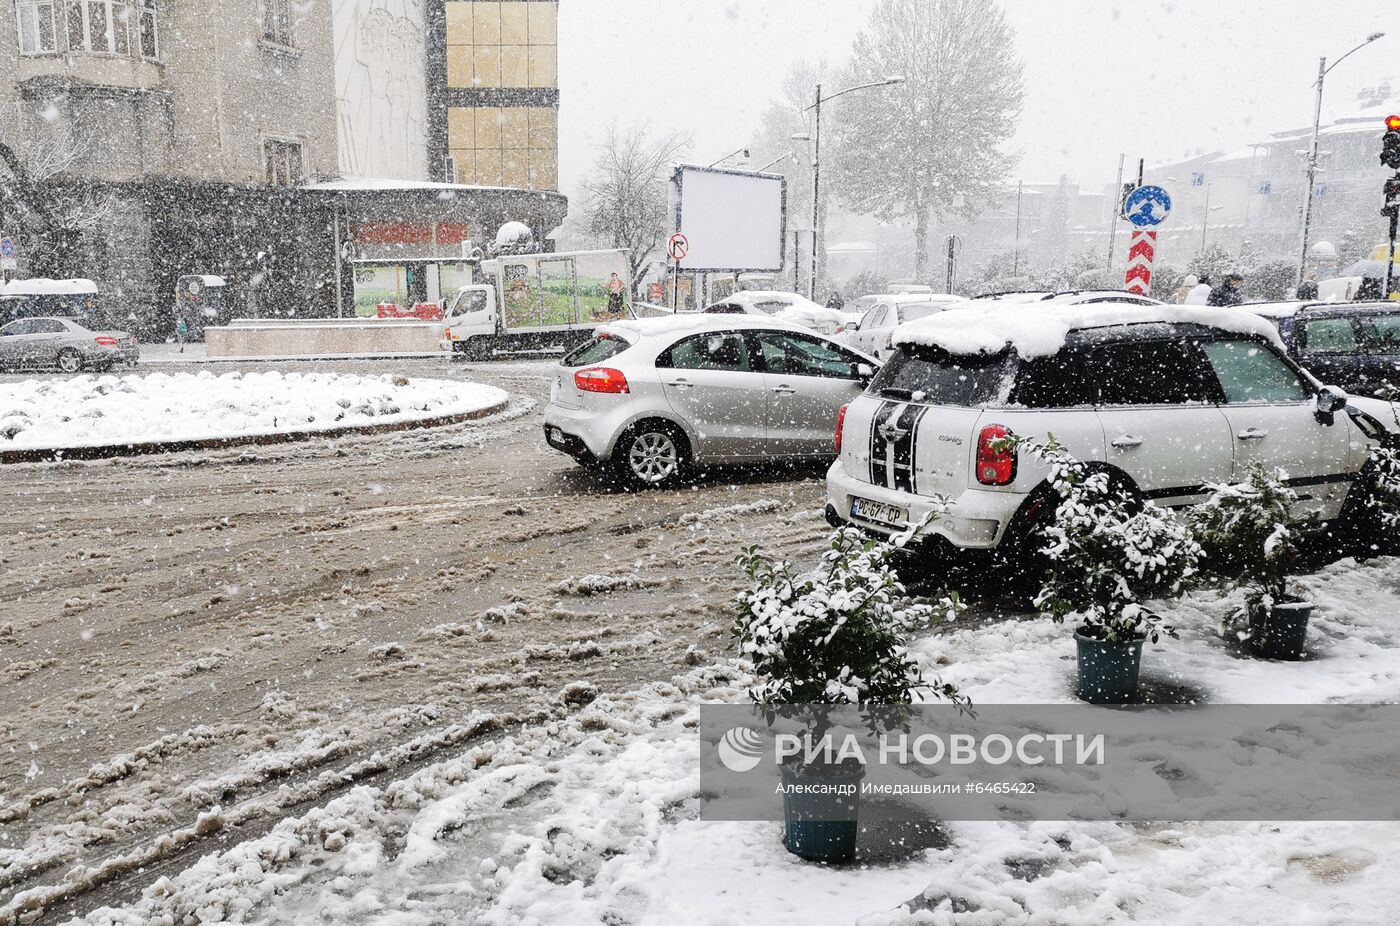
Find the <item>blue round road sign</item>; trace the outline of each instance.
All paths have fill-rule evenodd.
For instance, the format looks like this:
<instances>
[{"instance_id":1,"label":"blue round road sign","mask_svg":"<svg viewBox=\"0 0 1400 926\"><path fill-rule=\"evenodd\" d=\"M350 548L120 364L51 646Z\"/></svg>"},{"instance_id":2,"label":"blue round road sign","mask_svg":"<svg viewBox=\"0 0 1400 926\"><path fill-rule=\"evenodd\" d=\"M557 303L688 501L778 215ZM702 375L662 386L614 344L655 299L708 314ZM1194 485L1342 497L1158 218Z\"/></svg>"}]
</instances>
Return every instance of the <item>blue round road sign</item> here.
<instances>
[{"instance_id":1,"label":"blue round road sign","mask_svg":"<svg viewBox=\"0 0 1400 926\"><path fill-rule=\"evenodd\" d=\"M1154 227L1164 221L1171 209L1171 199L1167 192L1159 186L1145 185L1136 189L1125 198L1124 205L1124 214L1128 220L1138 227Z\"/></svg>"},{"instance_id":2,"label":"blue round road sign","mask_svg":"<svg viewBox=\"0 0 1400 926\"><path fill-rule=\"evenodd\" d=\"M13 240L8 237L0 238L0 258L13 259L17 254L17 248Z\"/></svg>"}]
</instances>

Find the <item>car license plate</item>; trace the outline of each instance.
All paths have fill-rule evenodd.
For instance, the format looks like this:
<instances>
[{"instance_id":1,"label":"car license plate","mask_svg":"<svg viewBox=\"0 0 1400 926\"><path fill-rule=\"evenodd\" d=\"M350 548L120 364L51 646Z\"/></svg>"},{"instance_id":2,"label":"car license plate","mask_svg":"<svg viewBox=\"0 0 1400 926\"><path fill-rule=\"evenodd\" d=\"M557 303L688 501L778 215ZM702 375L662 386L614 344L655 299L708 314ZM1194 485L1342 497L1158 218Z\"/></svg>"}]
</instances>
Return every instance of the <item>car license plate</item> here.
<instances>
[{"instance_id":1,"label":"car license plate","mask_svg":"<svg viewBox=\"0 0 1400 926\"><path fill-rule=\"evenodd\" d=\"M853 498L851 506L851 516L864 520L893 527L903 527L908 519L907 510L901 507L862 498Z\"/></svg>"}]
</instances>

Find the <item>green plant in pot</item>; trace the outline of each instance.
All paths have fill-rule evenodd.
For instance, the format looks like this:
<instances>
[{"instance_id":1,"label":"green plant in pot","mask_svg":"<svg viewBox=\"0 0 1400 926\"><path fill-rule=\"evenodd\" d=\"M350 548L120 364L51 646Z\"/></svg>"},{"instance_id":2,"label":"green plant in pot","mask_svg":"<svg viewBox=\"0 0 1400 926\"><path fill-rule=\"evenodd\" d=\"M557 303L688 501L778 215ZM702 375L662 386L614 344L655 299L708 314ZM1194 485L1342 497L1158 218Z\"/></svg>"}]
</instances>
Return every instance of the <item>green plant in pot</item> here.
<instances>
[{"instance_id":1,"label":"green plant in pot","mask_svg":"<svg viewBox=\"0 0 1400 926\"><path fill-rule=\"evenodd\" d=\"M748 695L769 716L797 717L815 742L829 732L828 709L837 706L859 706L867 723L890 720L892 706L909 705L917 698L944 698L965 706L967 702L952 684L925 679L906 646L910 634L939 618L952 620L963 607L955 595L944 596L935 605L912 603L890 564L899 543L878 542L851 528L835 530L816 570L799 576L788 562L774 560L751 546L737 558L752 584L738 599L738 613L733 629L742 656L751 661L756 679ZM786 847L793 853L813 861L840 862L853 858L858 827L859 791L865 768L857 763L802 763L800 756L783 765ZM798 792L815 780L824 786L855 784L849 796Z\"/></svg>"},{"instance_id":2,"label":"green plant in pot","mask_svg":"<svg viewBox=\"0 0 1400 926\"><path fill-rule=\"evenodd\" d=\"M1071 456L1052 436L1043 444L1014 437L1005 439L1036 456L1049 470L1049 483L1059 504L1044 531L1043 552L1051 564L1033 604L1057 622L1071 621L1076 624L1077 696L1091 703L1131 703L1136 697L1143 643L1176 633L1145 601L1181 594L1185 580L1196 572L1201 550L1184 524L1169 512L1136 498L1115 472L1088 465Z\"/></svg>"},{"instance_id":3,"label":"green plant in pot","mask_svg":"<svg viewBox=\"0 0 1400 926\"><path fill-rule=\"evenodd\" d=\"M1194 530L1215 572L1233 579L1246 589L1244 606L1225 618L1221 633L1247 644L1256 655L1276 659L1297 659L1303 656L1307 627L1314 605L1291 592L1291 579L1300 567L1300 542L1302 535L1322 526L1316 512L1299 517L1294 510L1300 498L1285 482L1285 474L1257 463L1249 465L1241 482L1208 486L1210 498L1192 513Z\"/></svg>"}]
</instances>

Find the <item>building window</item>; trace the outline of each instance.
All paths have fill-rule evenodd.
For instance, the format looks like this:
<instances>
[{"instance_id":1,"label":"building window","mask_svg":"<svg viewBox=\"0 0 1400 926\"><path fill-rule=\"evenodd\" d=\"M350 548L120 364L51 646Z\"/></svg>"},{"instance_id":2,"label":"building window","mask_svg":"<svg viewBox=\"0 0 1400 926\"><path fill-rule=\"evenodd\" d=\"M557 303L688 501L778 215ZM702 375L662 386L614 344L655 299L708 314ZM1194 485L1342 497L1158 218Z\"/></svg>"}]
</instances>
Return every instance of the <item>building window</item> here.
<instances>
[{"instance_id":1,"label":"building window","mask_svg":"<svg viewBox=\"0 0 1400 926\"><path fill-rule=\"evenodd\" d=\"M55 3L50 0L19 0L17 7L20 50L22 54L40 54L55 53L57 49L57 35Z\"/></svg>"},{"instance_id":2,"label":"building window","mask_svg":"<svg viewBox=\"0 0 1400 926\"><path fill-rule=\"evenodd\" d=\"M144 0L135 11L137 29L136 46L142 58L157 60L159 55L157 20L153 0Z\"/></svg>"},{"instance_id":3,"label":"building window","mask_svg":"<svg viewBox=\"0 0 1400 926\"><path fill-rule=\"evenodd\" d=\"M265 40L283 46L292 47L293 43L291 31L291 17L290 0L263 0L263 36Z\"/></svg>"},{"instance_id":4,"label":"building window","mask_svg":"<svg viewBox=\"0 0 1400 926\"><path fill-rule=\"evenodd\" d=\"M302 148L299 143L276 140L267 140L264 144L267 183L274 186L291 187L299 185L303 179L302 168Z\"/></svg>"},{"instance_id":5,"label":"building window","mask_svg":"<svg viewBox=\"0 0 1400 926\"><path fill-rule=\"evenodd\" d=\"M158 60L157 17L153 0L18 0L21 50L29 55L57 51L57 36L61 30L66 39L66 51L71 54L86 53L127 57L137 54L148 60ZM62 30L56 22L61 10Z\"/></svg>"}]
</instances>

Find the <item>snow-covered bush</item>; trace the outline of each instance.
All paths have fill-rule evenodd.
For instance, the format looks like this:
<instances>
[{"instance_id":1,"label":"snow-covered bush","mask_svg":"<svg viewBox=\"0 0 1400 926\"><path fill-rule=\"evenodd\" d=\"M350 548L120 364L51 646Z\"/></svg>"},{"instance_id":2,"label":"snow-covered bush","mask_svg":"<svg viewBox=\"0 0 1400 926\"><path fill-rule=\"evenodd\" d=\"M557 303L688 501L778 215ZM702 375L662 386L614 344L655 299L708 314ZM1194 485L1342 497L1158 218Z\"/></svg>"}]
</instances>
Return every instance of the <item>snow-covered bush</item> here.
<instances>
[{"instance_id":1,"label":"snow-covered bush","mask_svg":"<svg viewBox=\"0 0 1400 926\"><path fill-rule=\"evenodd\" d=\"M1006 440L1038 457L1050 470L1049 483L1060 501L1052 520L1045 530L1046 541L1042 551L1051 564L1034 605L1059 623L1071 618L1079 622L1079 631L1088 638L1117 643L1146 639L1157 642L1160 634L1175 635L1174 630L1143 602L1151 599L1177 595L1183 590L1185 580L1196 572L1201 550L1184 523L1168 511L1130 496L1105 470L1091 468L1068 453L1051 435L1045 444L1014 438Z\"/></svg>"},{"instance_id":2,"label":"snow-covered bush","mask_svg":"<svg viewBox=\"0 0 1400 926\"><path fill-rule=\"evenodd\" d=\"M1193 529L1214 571L1231 578L1247 590L1245 607L1228 618L1221 632L1233 632L1243 641L1259 633L1266 608L1297 599L1289 594L1290 579L1300 566L1300 534L1320 525L1316 512L1297 519L1293 510L1299 495L1286 485L1286 473L1255 463L1249 466L1242 482L1223 485L1207 485L1211 497L1192 512Z\"/></svg>"},{"instance_id":3,"label":"snow-covered bush","mask_svg":"<svg viewBox=\"0 0 1400 926\"><path fill-rule=\"evenodd\" d=\"M893 705L910 703L919 692L961 703L967 703L952 683L922 680L918 663L907 651L908 634L938 618L952 621L963 607L955 594L944 595L935 605L913 603L889 563L898 546L868 538L853 528L835 530L818 569L799 576L788 561L775 561L751 545L737 559L753 584L738 598L738 615L733 628L741 654L752 662L758 680L748 693L755 702L769 709L787 705Z\"/></svg>"},{"instance_id":4,"label":"snow-covered bush","mask_svg":"<svg viewBox=\"0 0 1400 926\"><path fill-rule=\"evenodd\" d=\"M1379 508L1380 521L1384 530L1391 532L1400 532L1400 448L1392 447L1376 447L1371 452L1369 470L1372 482L1372 500Z\"/></svg>"}]
</instances>

